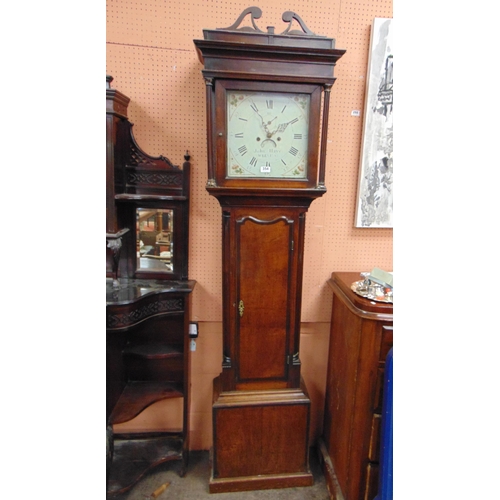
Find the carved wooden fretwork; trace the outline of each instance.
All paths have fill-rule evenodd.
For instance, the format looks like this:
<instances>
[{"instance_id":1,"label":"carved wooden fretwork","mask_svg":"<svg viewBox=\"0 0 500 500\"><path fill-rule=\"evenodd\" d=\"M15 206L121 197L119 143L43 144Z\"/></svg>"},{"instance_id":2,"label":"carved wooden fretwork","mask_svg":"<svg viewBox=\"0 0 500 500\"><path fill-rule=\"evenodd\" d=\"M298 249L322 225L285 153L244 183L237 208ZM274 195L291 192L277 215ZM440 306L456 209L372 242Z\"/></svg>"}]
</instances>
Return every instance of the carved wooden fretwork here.
<instances>
[{"instance_id":1,"label":"carved wooden fretwork","mask_svg":"<svg viewBox=\"0 0 500 500\"><path fill-rule=\"evenodd\" d=\"M184 298L174 298L176 299L163 300L151 302L140 307L125 311L124 313L107 314L106 321L106 327L109 329L117 329L129 327L155 315L169 313L182 312L184 309Z\"/></svg>"},{"instance_id":2,"label":"carved wooden fretwork","mask_svg":"<svg viewBox=\"0 0 500 500\"><path fill-rule=\"evenodd\" d=\"M164 155L152 156L144 152L136 142L132 132L133 125L129 121L125 126L124 137L128 144L127 152L124 161L122 172L117 174L117 178L122 184L122 191L117 195L117 199L122 199L130 195L161 196L165 197L180 196L185 196L188 190L189 167L188 163L190 158L188 151L184 157L186 161L182 168L174 164Z\"/></svg>"},{"instance_id":3,"label":"carved wooden fretwork","mask_svg":"<svg viewBox=\"0 0 500 500\"><path fill-rule=\"evenodd\" d=\"M171 169L176 169L180 170L178 166L173 165L169 159L162 155L155 157L149 155L143 151L141 149L136 143L132 133L132 128L130 132L131 136L130 157L127 163L131 166L136 166L140 165L147 166L159 166L159 164L167 164L162 166L167 166Z\"/></svg>"},{"instance_id":4,"label":"carved wooden fretwork","mask_svg":"<svg viewBox=\"0 0 500 500\"><path fill-rule=\"evenodd\" d=\"M174 187L178 187L182 186L183 180L182 174L170 173L146 172L140 172L134 171L128 173L126 181L127 186L153 186Z\"/></svg>"}]
</instances>

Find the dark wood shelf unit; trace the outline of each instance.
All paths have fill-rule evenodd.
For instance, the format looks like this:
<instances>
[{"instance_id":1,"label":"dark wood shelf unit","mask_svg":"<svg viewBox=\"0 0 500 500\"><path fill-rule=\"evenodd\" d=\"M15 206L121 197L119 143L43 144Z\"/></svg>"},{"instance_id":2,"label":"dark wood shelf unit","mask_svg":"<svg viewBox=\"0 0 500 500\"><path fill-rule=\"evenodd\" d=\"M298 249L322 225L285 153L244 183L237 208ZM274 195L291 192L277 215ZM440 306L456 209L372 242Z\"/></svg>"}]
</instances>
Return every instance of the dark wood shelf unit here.
<instances>
[{"instance_id":1,"label":"dark wood shelf unit","mask_svg":"<svg viewBox=\"0 0 500 500\"><path fill-rule=\"evenodd\" d=\"M369 300L358 295L351 290L351 284L361 279L360 273L348 272L333 273L328 283L333 292L333 297L324 417L323 434L319 441L320 456L332 500L374 500L378 490L380 441L385 362L387 355L393 344L393 305Z\"/></svg>"},{"instance_id":2,"label":"dark wood shelf unit","mask_svg":"<svg viewBox=\"0 0 500 500\"><path fill-rule=\"evenodd\" d=\"M111 497L127 491L152 468L165 461L180 461L180 476L186 473L189 454L189 360L189 330L191 295L196 282L188 279L188 241L190 164L187 152L182 168L174 165L164 156L152 157L140 149L132 135L132 126L127 117L128 98L110 86L112 78L107 76L107 142L106 295L106 362L107 496ZM130 421L154 403L171 398L182 398L183 413L178 432L116 433L113 426Z\"/></svg>"},{"instance_id":3,"label":"dark wood shelf unit","mask_svg":"<svg viewBox=\"0 0 500 500\"><path fill-rule=\"evenodd\" d=\"M130 444L123 443L127 438L119 434L112 436L112 460L109 465L108 478L108 496L126 492L151 468L166 461L181 461L180 476L184 475L188 466L189 443L189 336L190 296L195 284L193 280L182 283L180 289L171 285L178 282L157 281L144 288L145 280L122 280L118 287L108 280L107 325L107 420L108 432L112 430L113 425L126 422L136 417L149 406L161 400L175 398L183 398L183 417L180 432L175 434L173 444L171 433L152 432L150 438L146 432L139 439L132 435ZM129 454L118 450L128 450L133 447L138 459L129 459ZM180 452L178 444L179 439L182 444Z\"/></svg>"}]
</instances>

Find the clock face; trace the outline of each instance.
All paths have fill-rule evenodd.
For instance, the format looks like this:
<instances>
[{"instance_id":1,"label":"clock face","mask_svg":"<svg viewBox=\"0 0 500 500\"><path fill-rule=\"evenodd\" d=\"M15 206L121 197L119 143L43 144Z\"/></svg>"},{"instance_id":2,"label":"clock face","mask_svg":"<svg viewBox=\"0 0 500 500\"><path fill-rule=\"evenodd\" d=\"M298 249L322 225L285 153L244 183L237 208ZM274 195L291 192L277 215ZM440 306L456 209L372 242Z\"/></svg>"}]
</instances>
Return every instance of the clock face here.
<instances>
[{"instance_id":1,"label":"clock face","mask_svg":"<svg viewBox=\"0 0 500 500\"><path fill-rule=\"evenodd\" d=\"M227 90L227 178L240 178L307 179L307 165L310 95L291 93L235 91Z\"/></svg>"}]
</instances>

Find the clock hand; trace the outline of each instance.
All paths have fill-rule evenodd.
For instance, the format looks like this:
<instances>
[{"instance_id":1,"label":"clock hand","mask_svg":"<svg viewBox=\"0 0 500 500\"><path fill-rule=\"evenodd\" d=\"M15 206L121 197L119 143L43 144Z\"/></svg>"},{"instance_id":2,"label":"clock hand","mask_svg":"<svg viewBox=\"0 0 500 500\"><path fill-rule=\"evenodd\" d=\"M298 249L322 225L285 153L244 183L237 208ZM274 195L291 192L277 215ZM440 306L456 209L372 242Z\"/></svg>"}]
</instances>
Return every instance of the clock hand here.
<instances>
[{"instance_id":1,"label":"clock hand","mask_svg":"<svg viewBox=\"0 0 500 500\"><path fill-rule=\"evenodd\" d=\"M258 116L259 117L261 121L261 125L262 125L267 135L269 132L263 118L258 111L258 109L256 105L252 102L251 106L250 106Z\"/></svg>"},{"instance_id":2,"label":"clock hand","mask_svg":"<svg viewBox=\"0 0 500 500\"><path fill-rule=\"evenodd\" d=\"M268 124L264 124L265 132L266 130L267 138L269 139L273 136L276 131L270 132L267 126L268 125L270 125L273 121L277 119L277 116L271 120L266 123Z\"/></svg>"},{"instance_id":3,"label":"clock hand","mask_svg":"<svg viewBox=\"0 0 500 500\"><path fill-rule=\"evenodd\" d=\"M270 132L267 125L270 125L273 121L277 119L277 116L271 120L266 124L265 121L261 115L258 111L258 109L254 103L252 103L251 107L259 117L261 121L261 123L268 138L271 138L274 133L275 132Z\"/></svg>"},{"instance_id":4,"label":"clock hand","mask_svg":"<svg viewBox=\"0 0 500 500\"><path fill-rule=\"evenodd\" d=\"M278 127L272 134L274 135L274 133L279 132L284 132L289 124L295 120L296 119L293 119L289 121L281 124Z\"/></svg>"}]
</instances>

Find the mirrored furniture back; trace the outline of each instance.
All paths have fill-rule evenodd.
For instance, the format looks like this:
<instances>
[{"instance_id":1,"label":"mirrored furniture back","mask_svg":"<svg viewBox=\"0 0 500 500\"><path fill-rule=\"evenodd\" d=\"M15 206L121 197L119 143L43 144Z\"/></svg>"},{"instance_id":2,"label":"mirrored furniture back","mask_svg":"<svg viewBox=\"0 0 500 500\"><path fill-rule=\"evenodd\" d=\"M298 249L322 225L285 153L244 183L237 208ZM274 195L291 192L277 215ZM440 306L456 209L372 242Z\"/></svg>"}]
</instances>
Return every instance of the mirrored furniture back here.
<instances>
[{"instance_id":1,"label":"mirrored furniture back","mask_svg":"<svg viewBox=\"0 0 500 500\"><path fill-rule=\"evenodd\" d=\"M111 87L112 77L107 77L107 148L106 229L107 245L106 278L133 278L182 280L187 279L189 190L190 184L190 155L186 152L182 168L177 166L164 156L152 157L140 149L132 132L133 125L127 118L127 107L130 99Z\"/></svg>"}]
</instances>

